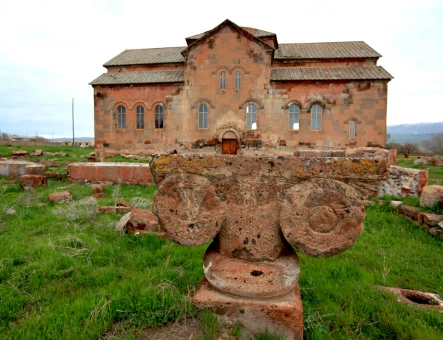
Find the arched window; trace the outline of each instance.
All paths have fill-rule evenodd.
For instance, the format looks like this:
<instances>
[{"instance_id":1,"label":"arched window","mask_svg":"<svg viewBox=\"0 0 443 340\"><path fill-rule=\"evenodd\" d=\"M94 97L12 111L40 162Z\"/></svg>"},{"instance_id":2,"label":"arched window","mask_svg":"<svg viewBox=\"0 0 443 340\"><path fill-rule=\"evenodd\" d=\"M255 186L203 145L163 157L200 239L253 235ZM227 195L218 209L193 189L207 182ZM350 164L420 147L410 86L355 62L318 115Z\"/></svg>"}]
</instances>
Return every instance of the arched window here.
<instances>
[{"instance_id":1,"label":"arched window","mask_svg":"<svg viewBox=\"0 0 443 340\"><path fill-rule=\"evenodd\" d=\"M354 120L350 120L349 123L349 139L355 139L355 122Z\"/></svg>"},{"instance_id":2,"label":"arched window","mask_svg":"<svg viewBox=\"0 0 443 340\"><path fill-rule=\"evenodd\" d=\"M136 107L136 128L139 129L144 129L144 107L140 105Z\"/></svg>"},{"instance_id":3,"label":"arched window","mask_svg":"<svg viewBox=\"0 0 443 340\"><path fill-rule=\"evenodd\" d=\"M289 130L299 130L299 119L300 107L296 104L291 104L289 108Z\"/></svg>"},{"instance_id":4,"label":"arched window","mask_svg":"<svg viewBox=\"0 0 443 340\"><path fill-rule=\"evenodd\" d=\"M322 121L322 108L320 105L316 104L314 104L311 108L311 130L321 131Z\"/></svg>"},{"instance_id":5,"label":"arched window","mask_svg":"<svg viewBox=\"0 0 443 340\"><path fill-rule=\"evenodd\" d=\"M117 109L117 127L118 129L122 129L126 128L126 109L123 105L119 105Z\"/></svg>"},{"instance_id":6,"label":"arched window","mask_svg":"<svg viewBox=\"0 0 443 340\"><path fill-rule=\"evenodd\" d=\"M203 104L199 106L198 128L199 127L200 129L204 129L208 128L208 108L206 104Z\"/></svg>"},{"instance_id":7,"label":"arched window","mask_svg":"<svg viewBox=\"0 0 443 340\"><path fill-rule=\"evenodd\" d=\"M239 71L238 70L235 74L235 90L240 90L241 88L241 72Z\"/></svg>"},{"instance_id":8,"label":"arched window","mask_svg":"<svg viewBox=\"0 0 443 340\"><path fill-rule=\"evenodd\" d=\"M163 106L161 105L157 105L155 108L155 128L159 129L163 128L164 120L163 110Z\"/></svg>"},{"instance_id":9,"label":"arched window","mask_svg":"<svg viewBox=\"0 0 443 340\"><path fill-rule=\"evenodd\" d=\"M247 122L247 129L251 129L253 130L257 129L257 121L256 112L257 110L255 105L251 104L247 106L246 114Z\"/></svg>"},{"instance_id":10,"label":"arched window","mask_svg":"<svg viewBox=\"0 0 443 340\"><path fill-rule=\"evenodd\" d=\"M221 71L220 74L220 89L226 89L226 73L225 71Z\"/></svg>"}]
</instances>

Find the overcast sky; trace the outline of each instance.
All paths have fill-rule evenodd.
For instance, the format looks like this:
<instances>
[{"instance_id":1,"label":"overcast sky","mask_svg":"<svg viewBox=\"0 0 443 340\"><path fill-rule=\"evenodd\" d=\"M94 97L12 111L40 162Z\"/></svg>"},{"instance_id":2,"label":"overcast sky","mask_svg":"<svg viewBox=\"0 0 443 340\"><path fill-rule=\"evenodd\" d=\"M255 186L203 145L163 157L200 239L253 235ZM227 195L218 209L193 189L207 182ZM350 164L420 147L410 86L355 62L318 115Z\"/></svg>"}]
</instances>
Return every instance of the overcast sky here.
<instances>
[{"instance_id":1,"label":"overcast sky","mask_svg":"<svg viewBox=\"0 0 443 340\"><path fill-rule=\"evenodd\" d=\"M106 71L101 65L126 49L177 46L186 46L185 37L212 29L227 18L241 26L253 27L276 33L280 43L349 41L364 41L382 55L378 63L394 76L388 87L388 125L411 123L443 121L443 109L438 105L443 95L443 0L395 1L391 0L349 1L335 0L281 1L196 1L170 0L166 1L96 0L57 1L33 0L16 1L0 0L0 131L30 136L72 137L71 112L72 97L75 99L75 136L93 136L93 88L87 84Z\"/></svg>"}]
</instances>

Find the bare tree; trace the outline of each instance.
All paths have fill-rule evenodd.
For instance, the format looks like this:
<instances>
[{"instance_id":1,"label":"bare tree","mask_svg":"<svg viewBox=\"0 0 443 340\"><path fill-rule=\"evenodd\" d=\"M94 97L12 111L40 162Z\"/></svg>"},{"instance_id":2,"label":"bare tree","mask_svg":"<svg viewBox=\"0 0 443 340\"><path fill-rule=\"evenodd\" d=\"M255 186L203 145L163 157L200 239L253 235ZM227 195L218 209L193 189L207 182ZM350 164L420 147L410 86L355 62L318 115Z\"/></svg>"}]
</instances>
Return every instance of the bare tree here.
<instances>
[{"instance_id":1,"label":"bare tree","mask_svg":"<svg viewBox=\"0 0 443 340\"><path fill-rule=\"evenodd\" d=\"M443 155L443 133L439 133L441 134L436 134L429 139L427 140L422 141L421 146L425 149L429 151L439 155Z\"/></svg>"},{"instance_id":2,"label":"bare tree","mask_svg":"<svg viewBox=\"0 0 443 340\"><path fill-rule=\"evenodd\" d=\"M406 143L402 145L400 145L397 149L398 153L403 154L405 158L409 158L409 154L410 155L419 150L418 145L413 143Z\"/></svg>"}]
</instances>

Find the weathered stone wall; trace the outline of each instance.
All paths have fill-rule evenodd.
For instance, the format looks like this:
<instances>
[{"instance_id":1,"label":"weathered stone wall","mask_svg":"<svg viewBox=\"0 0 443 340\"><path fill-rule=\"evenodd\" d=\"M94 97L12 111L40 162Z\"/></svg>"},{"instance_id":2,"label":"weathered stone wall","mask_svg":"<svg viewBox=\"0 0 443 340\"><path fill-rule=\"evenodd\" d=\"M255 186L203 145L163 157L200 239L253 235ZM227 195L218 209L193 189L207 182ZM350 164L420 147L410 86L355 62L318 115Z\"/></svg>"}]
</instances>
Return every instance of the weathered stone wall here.
<instances>
[{"instance_id":1,"label":"weathered stone wall","mask_svg":"<svg viewBox=\"0 0 443 340\"><path fill-rule=\"evenodd\" d=\"M123 183L134 184L149 185L153 184L152 176L150 171L149 164L131 163L117 163L106 162L102 163L73 163L69 165L67 169L70 180L84 180L95 183L102 182Z\"/></svg>"},{"instance_id":2,"label":"weathered stone wall","mask_svg":"<svg viewBox=\"0 0 443 340\"><path fill-rule=\"evenodd\" d=\"M24 161L9 160L5 161L0 161L0 176L3 176L17 178L24 175L41 175L45 170L45 166L41 165L32 162Z\"/></svg>"},{"instance_id":3,"label":"weathered stone wall","mask_svg":"<svg viewBox=\"0 0 443 340\"><path fill-rule=\"evenodd\" d=\"M366 82L322 82L272 83L268 92L274 94L274 109L273 130L276 132L283 127L287 127L279 135L286 145L313 145L317 147L366 146L385 146L387 101L387 83L378 81ZM299 131L291 131L287 128L289 109L281 109L284 105L293 101L297 102L302 110L299 121L300 127ZM311 118L310 107L315 104L319 104L323 107L322 124L322 129L318 131L311 131ZM349 124L351 120L355 120L355 139L349 139Z\"/></svg>"},{"instance_id":4,"label":"weathered stone wall","mask_svg":"<svg viewBox=\"0 0 443 340\"><path fill-rule=\"evenodd\" d=\"M154 153L158 151L177 147L176 140L180 135L184 117L181 113L181 85L167 85L156 84L152 85L112 86L96 86L93 93L103 93L103 96L94 95L95 129L95 148L105 148L123 153ZM117 129L117 107L122 104L126 109L126 129ZM160 129L155 129L155 108L158 104L164 107L164 127ZM136 109L140 104L144 109L144 129L136 129Z\"/></svg>"},{"instance_id":5,"label":"weathered stone wall","mask_svg":"<svg viewBox=\"0 0 443 340\"><path fill-rule=\"evenodd\" d=\"M391 166L389 172L388 178L380 183L379 196L387 195L391 195L399 197L417 197L421 196L423 189L428 184L428 170L413 169L396 166Z\"/></svg>"}]
</instances>

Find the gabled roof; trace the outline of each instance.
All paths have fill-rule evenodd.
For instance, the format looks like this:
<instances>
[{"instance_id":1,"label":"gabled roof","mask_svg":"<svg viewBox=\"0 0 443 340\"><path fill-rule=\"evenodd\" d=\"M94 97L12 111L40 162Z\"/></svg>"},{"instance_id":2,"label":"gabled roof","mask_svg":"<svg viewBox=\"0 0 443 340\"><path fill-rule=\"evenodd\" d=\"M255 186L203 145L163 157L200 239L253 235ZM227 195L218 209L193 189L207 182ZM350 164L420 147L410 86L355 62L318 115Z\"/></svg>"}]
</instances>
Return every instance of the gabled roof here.
<instances>
[{"instance_id":1,"label":"gabled roof","mask_svg":"<svg viewBox=\"0 0 443 340\"><path fill-rule=\"evenodd\" d=\"M245 29L237 25L228 19L227 19L213 29L202 34L198 39L193 42L186 48L182 51L182 55L186 57L191 50L199 45L207 39L218 32L224 28L228 26L236 30L247 38L255 41L266 49L269 50L275 50L274 48L261 40L249 32Z\"/></svg>"},{"instance_id":2,"label":"gabled roof","mask_svg":"<svg viewBox=\"0 0 443 340\"><path fill-rule=\"evenodd\" d=\"M136 84L159 83L171 83L184 82L184 70L164 70L162 71L125 72L113 73L105 73L100 76L88 84L91 85L106 85L129 84Z\"/></svg>"},{"instance_id":3,"label":"gabled roof","mask_svg":"<svg viewBox=\"0 0 443 340\"><path fill-rule=\"evenodd\" d=\"M394 78L382 67L373 65L371 66L358 66L336 67L331 66L313 67L294 67L272 68L271 71L271 80L278 81L291 81L314 80L390 80Z\"/></svg>"},{"instance_id":4,"label":"gabled roof","mask_svg":"<svg viewBox=\"0 0 443 340\"><path fill-rule=\"evenodd\" d=\"M134 65L151 64L174 63L183 63L184 59L180 52L187 47L183 46L184 47L174 47L156 48L142 49L126 50L121 53L104 64L105 67L112 66Z\"/></svg>"},{"instance_id":5,"label":"gabled roof","mask_svg":"<svg viewBox=\"0 0 443 340\"><path fill-rule=\"evenodd\" d=\"M279 48L275 51L274 56L275 59L318 59L329 58L333 59L338 58L378 58L382 56L363 41L355 41L353 42L336 42L314 43L303 43L283 44L279 44Z\"/></svg>"},{"instance_id":6,"label":"gabled roof","mask_svg":"<svg viewBox=\"0 0 443 340\"><path fill-rule=\"evenodd\" d=\"M244 27L242 26L241 28L258 38L265 37L276 36L276 34L258 29L253 28L249 27ZM185 38L188 43L188 45L194 41L199 39L209 32L210 31L208 31L188 37Z\"/></svg>"}]
</instances>

